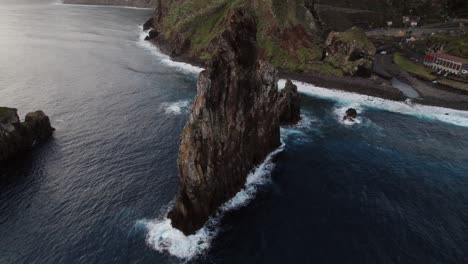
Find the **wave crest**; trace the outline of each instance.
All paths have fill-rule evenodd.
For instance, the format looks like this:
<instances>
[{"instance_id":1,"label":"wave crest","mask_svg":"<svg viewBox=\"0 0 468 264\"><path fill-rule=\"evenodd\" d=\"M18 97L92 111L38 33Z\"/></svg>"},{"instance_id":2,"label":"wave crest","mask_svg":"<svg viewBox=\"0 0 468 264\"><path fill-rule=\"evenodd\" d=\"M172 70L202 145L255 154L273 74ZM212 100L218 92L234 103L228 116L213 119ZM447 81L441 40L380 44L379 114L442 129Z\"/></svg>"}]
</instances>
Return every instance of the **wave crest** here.
<instances>
[{"instance_id":1,"label":"wave crest","mask_svg":"<svg viewBox=\"0 0 468 264\"><path fill-rule=\"evenodd\" d=\"M284 150L284 142L280 147L268 155L264 162L254 169L248 176L244 188L231 199L220 207L218 211L208 221L203 228L197 231L194 235L186 236L180 231L171 225L171 220L167 218L144 222L148 231L146 241L149 246L162 253L166 252L178 258L183 259L190 260L206 251L210 246L213 239L218 234L220 221L226 212L240 208L248 204L255 196L259 187L269 182L271 173L275 166L272 158Z\"/></svg>"}]
</instances>

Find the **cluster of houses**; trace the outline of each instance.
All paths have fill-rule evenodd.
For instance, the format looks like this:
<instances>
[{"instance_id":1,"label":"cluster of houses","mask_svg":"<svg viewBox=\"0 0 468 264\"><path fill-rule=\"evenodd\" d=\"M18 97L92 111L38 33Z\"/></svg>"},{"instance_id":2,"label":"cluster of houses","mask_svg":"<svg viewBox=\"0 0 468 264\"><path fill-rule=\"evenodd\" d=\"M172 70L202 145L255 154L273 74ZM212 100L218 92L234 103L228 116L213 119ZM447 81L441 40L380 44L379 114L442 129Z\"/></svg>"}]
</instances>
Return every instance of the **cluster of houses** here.
<instances>
[{"instance_id":1,"label":"cluster of houses","mask_svg":"<svg viewBox=\"0 0 468 264\"><path fill-rule=\"evenodd\" d=\"M403 16L402 18L402 22L405 27L409 27L413 28L417 27L420 21L420 17L414 16ZM394 25L393 21L387 21L386 23L388 28L394 27L392 26Z\"/></svg>"},{"instance_id":2,"label":"cluster of houses","mask_svg":"<svg viewBox=\"0 0 468 264\"><path fill-rule=\"evenodd\" d=\"M447 54L442 50L435 52L427 52L424 57L424 61L423 61L425 65L432 68L434 72L437 72L441 74L453 75L459 77L468 78L468 60Z\"/></svg>"}]
</instances>

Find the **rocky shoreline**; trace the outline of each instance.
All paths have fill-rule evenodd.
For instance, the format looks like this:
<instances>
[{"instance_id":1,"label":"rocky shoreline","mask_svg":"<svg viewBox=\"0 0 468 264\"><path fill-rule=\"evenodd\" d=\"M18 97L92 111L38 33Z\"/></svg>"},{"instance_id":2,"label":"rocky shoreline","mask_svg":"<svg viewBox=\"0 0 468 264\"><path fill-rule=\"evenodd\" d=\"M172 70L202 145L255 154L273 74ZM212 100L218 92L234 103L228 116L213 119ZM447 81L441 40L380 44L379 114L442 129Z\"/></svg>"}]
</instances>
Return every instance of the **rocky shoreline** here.
<instances>
[{"instance_id":1,"label":"rocky shoreline","mask_svg":"<svg viewBox=\"0 0 468 264\"><path fill-rule=\"evenodd\" d=\"M374 73L370 78L343 76L333 76L317 73L304 73L279 70L277 75L281 79L289 79L315 85L324 88L354 93L376 97L389 100L402 102L408 99L402 92L392 86L392 82L387 78L383 78ZM427 84L435 91L422 94L421 98L413 101L419 104L468 111L468 95L462 92L456 91L452 89L439 86L435 88ZM156 38L149 40L155 46L163 53L170 56L172 60L185 63L204 68L207 66L205 61L182 54L177 55L173 55L173 48L170 43L160 36ZM438 96L442 92L444 96Z\"/></svg>"}]
</instances>

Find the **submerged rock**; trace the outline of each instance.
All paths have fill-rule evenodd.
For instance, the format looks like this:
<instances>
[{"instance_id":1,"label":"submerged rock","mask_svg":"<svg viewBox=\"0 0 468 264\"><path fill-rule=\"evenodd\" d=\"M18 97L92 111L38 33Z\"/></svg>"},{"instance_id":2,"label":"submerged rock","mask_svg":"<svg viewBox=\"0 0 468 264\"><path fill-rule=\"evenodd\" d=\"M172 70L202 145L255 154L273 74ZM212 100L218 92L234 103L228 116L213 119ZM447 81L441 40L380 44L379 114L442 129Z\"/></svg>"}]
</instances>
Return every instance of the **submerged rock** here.
<instances>
[{"instance_id":1,"label":"submerged rock","mask_svg":"<svg viewBox=\"0 0 468 264\"><path fill-rule=\"evenodd\" d=\"M300 110L301 98L299 92L298 94L297 86L293 84L291 80L287 80L285 87L279 94L277 105L278 109L279 116L279 120L281 125L287 125L296 124L300 119Z\"/></svg>"},{"instance_id":2,"label":"submerged rock","mask_svg":"<svg viewBox=\"0 0 468 264\"><path fill-rule=\"evenodd\" d=\"M186 234L192 234L202 227L211 215L224 203L234 196L244 186L248 173L265 159L267 155L280 145L280 135L278 114L275 106L278 94L276 70L269 64L258 60L256 36L256 23L253 17L238 9L226 18L226 28L219 42L219 46L212 60L208 65L207 70L200 73L197 85L197 93L189 119L181 135L178 163L180 186L175 206L168 215L174 227Z\"/></svg>"},{"instance_id":3,"label":"submerged rock","mask_svg":"<svg viewBox=\"0 0 468 264\"><path fill-rule=\"evenodd\" d=\"M368 77L372 74L374 57L376 52L375 46L370 42L365 34L365 32L358 28L355 27L345 32L331 32L326 41L326 49L328 54L326 60L334 66L343 70L346 75Z\"/></svg>"},{"instance_id":4,"label":"submerged rock","mask_svg":"<svg viewBox=\"0 0 468 264\"><path fill-rule=\"evenodd\" d=\"M354 121L357 117L357 113L356 109L352 108L351 108L347 110L344 117L343 116L343 120L345 120Z\"/></svg>"},{"instance_id":5,"label":"submerged rock","mask_svg":"<svg viewBox=\"0 0 468 264\"><path fill-rule=\"evenodd\" d=\"M20 153L31 148L36 141L41 141L45 140L51 136L54 130L50 124L49 118L41 111L30 113L26 115L25 122L21 123L17 113L17 109L4 107L0 107L0 163L14 157Z\"/></svg>"}]
</instances>

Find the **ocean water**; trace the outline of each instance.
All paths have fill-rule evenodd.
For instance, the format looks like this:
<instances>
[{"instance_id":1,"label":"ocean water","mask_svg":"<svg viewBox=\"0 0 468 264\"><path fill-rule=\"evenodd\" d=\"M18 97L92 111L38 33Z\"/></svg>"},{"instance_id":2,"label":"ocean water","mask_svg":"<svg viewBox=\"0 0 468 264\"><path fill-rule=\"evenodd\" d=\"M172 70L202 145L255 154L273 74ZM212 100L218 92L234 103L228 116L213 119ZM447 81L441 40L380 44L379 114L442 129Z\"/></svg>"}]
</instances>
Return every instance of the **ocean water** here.
<instances>
[{"instance_id":1,"label":"ocean water","mask_svg":"<svg viewBox=\"0 0 468 264\"><path fill-rule=\"evenodd\" d=\"M0 169L0 263L323 263L467 263L468 256L468 112L395 102L297 83L303 95L303 118L297 126L281 128L283 146L269 156L264 163L250 174L245 188L219 210L204 228L194 236L186 237L171 227L164 214L172 205L177 188L176 165L179 135L187 119L195 92L196 76L201 69L172 61L142 40L141 25L151 14L151 10L107 7L65 6L46 0L0 0L0 105L17 107L22 117L29 111L42 109L49 115L56 131L52 139L36 147L31 154ZM342 122L342 114L349 107L356 107L360 116L356 123Z\"/></svg>"}]
</instances>

